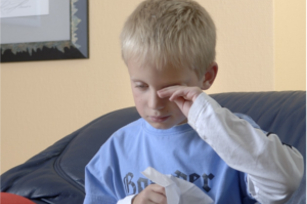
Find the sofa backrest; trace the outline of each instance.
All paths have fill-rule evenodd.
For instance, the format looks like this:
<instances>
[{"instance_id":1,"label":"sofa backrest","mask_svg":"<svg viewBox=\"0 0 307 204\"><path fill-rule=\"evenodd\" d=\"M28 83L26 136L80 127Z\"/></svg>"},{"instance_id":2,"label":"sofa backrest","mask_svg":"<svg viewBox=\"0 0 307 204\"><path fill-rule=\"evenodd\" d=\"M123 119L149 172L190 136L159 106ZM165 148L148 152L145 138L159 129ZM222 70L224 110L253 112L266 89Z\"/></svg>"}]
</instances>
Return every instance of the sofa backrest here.
<instances>
[{"instance_id":1,"label":"sofa backrest","mask_svg":"<svg viewBox=\"0 0 307 204\"><path fill-rule=\"evenodd\" d=\"M1 191L17 194L28 198L37 203L82 203L85 195L84 190L84 170L85 166L98 150L103 143L119 128L139 118L140 117L135 108L136 107L132 107L112 112L102 116L62 139L42 152L32 158L25 163L10 170L1 176ZM305 162L306 148L306 92L302 91L290 92L268 92L224 93L210 95L223 106L234 112L243 113L249 115L265 131L277 133L282 141L295 147L303 154ZM306 179L306 173L299 189L295 193L287 204L291 204L306 203L306 187L305 183Z\"/></svg>"}]
</instances>

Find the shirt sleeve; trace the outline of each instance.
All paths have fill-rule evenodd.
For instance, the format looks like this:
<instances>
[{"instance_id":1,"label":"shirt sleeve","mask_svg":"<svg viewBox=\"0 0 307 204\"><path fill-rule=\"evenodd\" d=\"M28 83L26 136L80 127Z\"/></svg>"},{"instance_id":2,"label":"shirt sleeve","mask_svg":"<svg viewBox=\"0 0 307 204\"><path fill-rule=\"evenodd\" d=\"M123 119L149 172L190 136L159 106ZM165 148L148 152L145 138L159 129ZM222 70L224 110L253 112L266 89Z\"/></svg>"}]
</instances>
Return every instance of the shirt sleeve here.
<instances>
[{"instance_id":1,"label":"shirt sleeve","mask_svg":"<svg viewBox=\"0 0 307 204\"><path fill-rule=\"evenodd\" d=\"M255 128L246 121L237 117L227 109L220 106L216 101L206 94L202 92L194 102L189 112L188 118L188 122L197 132L202 139L209 144L224 161L231 167L247 174L247 186L249 194L260 203L270 203L279 204L284 203L290 198L292 193L297 189L301 181L304 169L304 164L302 155L293 147L283 145L278 136L274 134L266 135L262 130Z\"/></svg>"},{"instance_id":2,"label":"shirt sleeve","mask_svg":"<svg viewBox=\"0 0 307 204\"><path fill-rule=\"evenodd\" d=\"M108 183L110 180L104 178L103 174L107 172L102 172L101 165L100 157L98 152L86 167L85 170L85 189L86 193L85 197L84 204L93 204L97 203L112 204L116 204L117 201L112 191L114 191L109 187L113 186L112 182ZM107 175L111 175L113 174L109 174Z\"/></svg>"},{"instance_id":3,"label":"shirt sleeve","mask_svg":"<svg viewBox=\"0 0 307 204\"><path fill-rule=\"evenodd\" d=\"M132 199L136 196L134 195L130 195L126 197L125 198L118 201L117 204L131 204L132 203Z\"/></svg>"},{"instance_id":4,"label":"shirt sleeve","mask_svg":"<svg viewBox=\"0 0 307 204\"><path fill-rule=\"evenodd\" d=\"M106 204L117 204L118 200L126 197L125 193L124 188L121 182L119 170L118 165L116 152L113 144L112 143L112 139L109 139L99 150L96 154L87 165L85 169L85 190L86 194L85 197L84 204L97 204L101 203ZM126 201L118 202L121 204L130 204L126 198Z\"/></svg>"}]
</instances>

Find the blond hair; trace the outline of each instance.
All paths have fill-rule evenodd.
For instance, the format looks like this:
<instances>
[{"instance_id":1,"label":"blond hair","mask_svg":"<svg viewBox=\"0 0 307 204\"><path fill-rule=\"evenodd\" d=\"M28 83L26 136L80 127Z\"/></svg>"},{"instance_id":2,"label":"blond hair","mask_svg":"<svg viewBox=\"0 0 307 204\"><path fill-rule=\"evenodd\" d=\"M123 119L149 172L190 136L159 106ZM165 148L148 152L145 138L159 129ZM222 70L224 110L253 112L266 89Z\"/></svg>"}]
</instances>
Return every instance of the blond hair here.
<instances>
[{"instance_id":1,"label":"blond hair","mask_svg":"<svg viewBox=\"0 0 307 204\"><path fill-rule=\"evenodd\" d=\"M214 23L207 11L195 1L187 0L144 0L134 11L128 18L124 26L120 37L121 41L122 56L126 64L130 59L137 60L141 63L150 63L158 68L169 65L180 68L185 67L195 70L198 76L202 76L205 72L207 68L215 59L216 32Z\"/></svg>"}]
</instances>

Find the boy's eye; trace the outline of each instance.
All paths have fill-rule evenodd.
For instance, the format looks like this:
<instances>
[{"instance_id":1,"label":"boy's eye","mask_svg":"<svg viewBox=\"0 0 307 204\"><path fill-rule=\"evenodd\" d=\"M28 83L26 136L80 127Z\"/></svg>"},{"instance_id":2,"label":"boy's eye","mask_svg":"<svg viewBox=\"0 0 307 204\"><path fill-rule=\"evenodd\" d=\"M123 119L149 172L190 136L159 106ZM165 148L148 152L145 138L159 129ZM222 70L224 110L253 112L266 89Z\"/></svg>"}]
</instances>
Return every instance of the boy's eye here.
<instances>
[{"instance_id":1,"label":"boy's eye","mask_svg":"<svg viewBox=\"0 0 307 204\"><path fill-rule=\"evenodd\" d=\"M142 89L147 88L147 85L137 85L134 87Z\"/></svg>"}]
</instances>

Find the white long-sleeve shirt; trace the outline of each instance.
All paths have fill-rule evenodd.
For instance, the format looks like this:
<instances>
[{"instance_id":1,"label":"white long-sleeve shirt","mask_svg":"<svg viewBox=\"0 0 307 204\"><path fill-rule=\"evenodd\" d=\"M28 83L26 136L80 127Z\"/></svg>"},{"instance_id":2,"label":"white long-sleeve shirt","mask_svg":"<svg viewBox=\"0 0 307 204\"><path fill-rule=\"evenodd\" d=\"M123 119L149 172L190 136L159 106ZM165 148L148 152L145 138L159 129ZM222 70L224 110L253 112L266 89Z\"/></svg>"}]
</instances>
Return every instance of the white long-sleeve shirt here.
<instances>
[{"instance_id":1,"label":"white long-sleeve shirt","mask_svg":"<svg viewBox=\"0 0 307 204\"><path fill-rule=\"evenodd\" d=\"M218 103L205 93L201 93L193 104L189 112L188 120L190 125L194 128L202 139L208 143L229 166L239 171L247 173L248 190L256 200L263 204L273 203L275 204L284 203L289 199L291 195L298 187L302 178L304 170L304 164L302 155L293 147L282 144L277 135L273 134L266 135L262 130L256 129L244 120L240 119L227 109L221 107Z\"/></svg>"}]
</instances>

